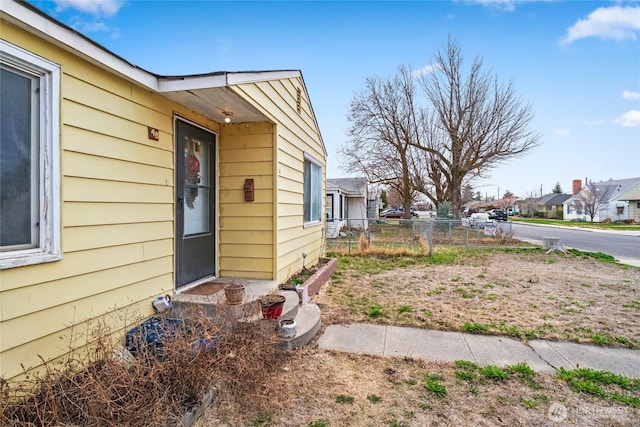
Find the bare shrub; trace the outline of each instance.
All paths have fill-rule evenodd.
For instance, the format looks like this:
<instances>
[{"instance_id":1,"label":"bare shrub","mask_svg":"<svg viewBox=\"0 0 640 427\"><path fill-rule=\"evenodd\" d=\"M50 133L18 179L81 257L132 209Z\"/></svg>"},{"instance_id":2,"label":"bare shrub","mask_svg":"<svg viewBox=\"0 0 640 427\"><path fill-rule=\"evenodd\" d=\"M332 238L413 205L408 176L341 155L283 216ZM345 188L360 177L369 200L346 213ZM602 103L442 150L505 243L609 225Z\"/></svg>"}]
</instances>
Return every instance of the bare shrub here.
<instances>
[{"instance_id":1,"label":"bare shrub","mask_svg":"<svg viewBox=\"0 0 640 427\"><path fill-rule=\"evenodd\" d=\"M359 247L360 251L366 251L369 247L369 240L367 236L364 232L361 232L359 236Z\"/></svg>"},{"instance_id":2,"label":"bare shrub","mask_svg":"<svg viewBox=\"0 0 640 427\"><path fill-rule=\"evenodd\" d=\"M264 388L275 369L280 353L274 345L273 325L264 323L241 323L223 313L213 320L199 314L179 323L180 327L165 335L160 345L139 345L134 359L125 362L119 357L113 357L114 347L109 331L100 328L96 330L91 352L86 352L86 359L79 359L76 353L55 370L52 363L46 363L44 374L28 375L22 380L8 382L3 380L0 386L0 425L53 426L63 424L90 426L138 426L163 425L177 421L189 408L202 402L204 395L215 387L228 399L260 403L254 396L257 392L266 395Z\"/></svg>"}]
</instances>

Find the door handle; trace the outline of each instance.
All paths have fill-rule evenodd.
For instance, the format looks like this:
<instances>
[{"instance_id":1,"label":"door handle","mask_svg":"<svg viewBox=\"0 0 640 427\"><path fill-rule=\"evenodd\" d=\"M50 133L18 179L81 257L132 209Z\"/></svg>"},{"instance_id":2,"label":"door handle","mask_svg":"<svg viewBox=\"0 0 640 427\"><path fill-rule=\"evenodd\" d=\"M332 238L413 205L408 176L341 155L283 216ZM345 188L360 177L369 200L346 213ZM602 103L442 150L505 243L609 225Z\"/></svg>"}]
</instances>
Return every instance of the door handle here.
<instances>
[{"instance_id":1,"label":"door handle","mask_svg":"<svg viewBox=\"0 0 640 427\"><path fill-rule=\"evenodd\" d=\"M181 208L183 208L183 199L184 201L183 197L178 197L178 201L180 209Z\"/></svg>"}]
</instances>

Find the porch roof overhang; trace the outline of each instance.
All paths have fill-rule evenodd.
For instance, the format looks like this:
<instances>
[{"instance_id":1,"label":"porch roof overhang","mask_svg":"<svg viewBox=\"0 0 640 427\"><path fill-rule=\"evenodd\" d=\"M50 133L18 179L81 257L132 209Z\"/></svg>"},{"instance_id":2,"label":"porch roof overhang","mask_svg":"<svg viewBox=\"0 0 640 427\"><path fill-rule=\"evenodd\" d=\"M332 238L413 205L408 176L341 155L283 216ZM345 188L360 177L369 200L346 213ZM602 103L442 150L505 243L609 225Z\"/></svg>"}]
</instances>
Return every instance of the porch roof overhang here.
<instances>
[{"instance_id":1,"label":"porch roof overhang","mask_svg":"<svg viewBox=\"0 0 640 427\"><path fill-rule=\"evenodd\" d=\"M269 121L269 117L260 111L253 105L237 94L233 89L233 85L286 78L296 78L301 77L300 71L294 70L276 71L228 72L217 72L205 74L181 76L158 76L158 84L157 91L169 99L216 121L222 122L228 112L232 121L241 123L252 122Z\"/></svg>"}]
</instances>

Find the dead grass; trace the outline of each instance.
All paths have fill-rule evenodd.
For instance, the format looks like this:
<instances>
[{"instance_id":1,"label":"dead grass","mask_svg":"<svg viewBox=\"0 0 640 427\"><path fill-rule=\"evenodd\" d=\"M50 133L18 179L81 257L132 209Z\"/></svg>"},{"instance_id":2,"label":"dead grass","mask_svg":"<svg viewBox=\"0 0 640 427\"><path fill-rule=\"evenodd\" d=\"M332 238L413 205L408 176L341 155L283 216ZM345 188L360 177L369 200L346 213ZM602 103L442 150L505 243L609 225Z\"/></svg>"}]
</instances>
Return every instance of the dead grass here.
<instances>
[{"instance_id":1,"label":"dead grass","mask_svg":"<svg viewBox=\"0 0 640 427\"><path fill-rule=\"evenodd\" d=\"M510 335L524 340L536 338L577 341L616 346L636 347L640 345L640 270L568 254L546 254L540 251L481 252L472 257L461 258L453 265L428 265L418 263L366 275L357 269L342 268L329 286L325 286L314 301L321 305L324 324L358 322L368 322L411 326L447 330L463 330L470 325L483 325L490 333ZM373 315L371 307L379 307Z\"/></svg>"},{"instance_id":2,"label":"dead grass","mask_svg":"<svg viewBox=\"0 0 640 427\"><path fill-rule=\"evenodd\" d=\"M231 426L488 426L548 426L554 424L547 415L551 403L560 402L567 408L568 418L557 425L568 426L633 426L640 418L639 409L575 393L562 380L546 375L534 375L535 387L516 377L500 382L478 378L471 381L456 379L456 365L399 358L385 358L326 351L304 350L291 353L291 359L284 360L277 378L271 388L271 406L260 410L240 411L235 402L217 401L196 424L196 427ZM446 395L438 396L425 387L426 380L439 378L446 391Z\"/></svg>"}]
</instances>

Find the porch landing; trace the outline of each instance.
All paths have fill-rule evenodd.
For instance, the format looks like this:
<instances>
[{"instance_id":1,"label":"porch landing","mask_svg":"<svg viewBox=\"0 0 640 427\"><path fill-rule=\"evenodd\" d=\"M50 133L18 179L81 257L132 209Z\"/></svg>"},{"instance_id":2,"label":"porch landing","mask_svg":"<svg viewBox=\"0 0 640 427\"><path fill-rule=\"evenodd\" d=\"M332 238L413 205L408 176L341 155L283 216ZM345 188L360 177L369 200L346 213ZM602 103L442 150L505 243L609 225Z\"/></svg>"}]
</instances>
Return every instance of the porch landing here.
<instances>
[{"instance_id":1,"label":"porch landing","mask_svg":"<svg viewBox=\"0 0 640 427\"><path fill-rule=\"evenodd\" d=\"M290 290L280 290L275 280L265 280L226 278L216 278L201 283L175 295L172 300L174 313L183 318L187 318L195 312L203 313L208 317L214 318L219 311L229 312L238 321L252 321L273 322L275 331L275 321L264 320L262 314L259 301L260 297L273 293L283 295L286 299L280 319L294 319L297 325L296 334L290 338L279 338L277 346L282 349L294 349L308 344L318 332L321 326L321 313L319 308L316 304L306 301L302 303L300 297L296 291ZM238 281L245 284L245 295L243 303L235 305L227 304L223 286L233 281Z\"/></svg>"}]
</instances>

